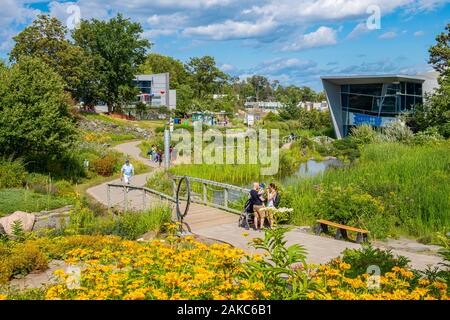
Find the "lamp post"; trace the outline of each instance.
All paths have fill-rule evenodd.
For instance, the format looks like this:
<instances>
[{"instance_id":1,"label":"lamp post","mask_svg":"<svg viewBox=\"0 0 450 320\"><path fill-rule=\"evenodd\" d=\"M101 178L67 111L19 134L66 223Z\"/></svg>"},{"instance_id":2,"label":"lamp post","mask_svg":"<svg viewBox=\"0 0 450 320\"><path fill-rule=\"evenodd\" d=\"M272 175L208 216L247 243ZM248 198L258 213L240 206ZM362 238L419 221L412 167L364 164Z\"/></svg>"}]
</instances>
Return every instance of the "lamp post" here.
<instances>
[{"instance_id":1,"label":"lamp post","mask_svg":"<svg viewBox=\"0 0 450 320\"><path fill-rule=\"evenodd\" d=\"M168 170L170 165L170 132L166 124L164 132L164 164L165 170Z\"/></svg>"}]
</instances>

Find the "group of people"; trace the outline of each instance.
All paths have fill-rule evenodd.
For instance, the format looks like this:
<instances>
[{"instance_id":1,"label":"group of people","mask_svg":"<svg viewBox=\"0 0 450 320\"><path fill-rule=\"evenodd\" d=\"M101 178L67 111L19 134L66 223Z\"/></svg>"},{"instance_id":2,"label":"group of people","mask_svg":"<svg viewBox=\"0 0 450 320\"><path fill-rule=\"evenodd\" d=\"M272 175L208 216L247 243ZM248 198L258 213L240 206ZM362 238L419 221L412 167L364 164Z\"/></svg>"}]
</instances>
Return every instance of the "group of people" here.
<instances>
[{"instance_id":1,"label":"group of people","mask_svg":"<svg viewBox=\"0 0 450 320\"><path fill-rule=\"evenodd\" d=\"M265 220L267 217L269 224L270 228L273 228L274 220L273 213L272 209L277 207L279 200L279 196L276 185L272 182L269 186L266 191L265 185L254 181L253 188L250 192L250 204L252 208L254 216L254 226L255 230L261 230L264 226Z\"/></svg>"},{"instance_id":2,"label":"group of people","mask_svg":"<svg viewBox=\"0 0 450 320\"><path fill-rule=\"evenodd\" d=\"M152 145L147 154L153 162L159 163L159 165L160 167L163 160L163 151L155 145Z\"/></svg>"}]
</instances>

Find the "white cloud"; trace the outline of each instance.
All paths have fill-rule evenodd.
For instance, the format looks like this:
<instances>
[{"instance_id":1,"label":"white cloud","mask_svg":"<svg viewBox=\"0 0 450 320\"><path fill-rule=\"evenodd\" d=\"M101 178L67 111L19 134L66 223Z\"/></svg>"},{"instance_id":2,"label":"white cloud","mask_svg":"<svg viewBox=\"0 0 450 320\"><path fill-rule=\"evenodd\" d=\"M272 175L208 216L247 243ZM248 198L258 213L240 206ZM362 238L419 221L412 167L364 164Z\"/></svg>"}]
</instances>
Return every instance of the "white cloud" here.
<instances>
[{"instance_id":1,"label":"white cloud","mask_svg":"<svg viewBox=\"0 0 450 320\"><path fill-rule=\"evenodd\" d=\"M425 33L422 31L416 31L415 33L414 31L414 36L417 37L423 36Z\"/></svg>"},{"instance_id":2,"label":"white cloud","mask_svg":"<svg viewBox=\"0 0 450 320\"><path fill-rule=\"evenodd\" d=\"M355 28L347 35L346 39L352 40L350 39L355 39L364 34L366 34L373 31L367 28L367 24L364 22L365 23L361 23L357 24Z\"/></svg>"},{"instance_id":3,"label":"white cloud","mask_svg":"<svg viewBox=\"0 0 450 320\"><path fill-rule=\"evenodd\" d=\"M285 51L295 51L317 47L321 47L325 46L334 45L337 43L337 32L335 29L323 26L320 26L317 30L307 34L302 35L292 43L287 45L282 49Z\"/></svg>"},{"instance_id":4,"label":"white cloud","mask_svg":"<svg viewBox=\"0 0 450 320\"><path fill-rule=\"evenodd\" d=\"M219 67L222 71L226 72L234 70L236 68L233 65L229 64L225 64L227 63L223 64Z\"/></svg>"},{"instance_id":5,"label":"white cloud","mask_svg":"<svg viewBox=\"0 0 450 320\"><path fill-rule=\"evenodd\" d=\"M396 37L397 37L397 33L393 31L389 31L387 32L386 32L379 36L379 39L392 39Z\"/></svg>"},{"instance_id":6,"label":"white cloud","mask_svg":"<svg viewBox=\"0 0 450 320\"><path fill-rule=\"evenodd\" d=\"M192 27L188 28L183 31L183 35L205 37L214 40L244 39L263 36L274 30L277 26L275 22L271 20L262 21L255 23L245 21L241 22L237 21L228 20L223 23L207 25L206 26Z\"/></svg>"}]
</instances>

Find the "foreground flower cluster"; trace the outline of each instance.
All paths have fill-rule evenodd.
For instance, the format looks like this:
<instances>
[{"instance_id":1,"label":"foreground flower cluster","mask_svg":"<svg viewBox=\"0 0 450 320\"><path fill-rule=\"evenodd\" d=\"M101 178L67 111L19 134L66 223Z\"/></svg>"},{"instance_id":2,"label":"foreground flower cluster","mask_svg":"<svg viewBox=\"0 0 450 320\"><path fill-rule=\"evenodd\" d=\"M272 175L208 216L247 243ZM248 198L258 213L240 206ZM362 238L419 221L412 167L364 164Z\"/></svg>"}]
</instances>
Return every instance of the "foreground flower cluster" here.
<instances>
[{"instance_id":1,"label":"foreground flower cluster","mask_svg":"<svg viewBox=\"0 0 450 320\"><path fill-rule=\"evenodd\" d=\"M62 270L55 272L63 281L49 288L46 293L45 299L70 299L85 300L124 299L131 300L154 299L214 299L218 300L233 299L243 300L248 299L278 299L276 291L263 275L259 277L245 277L249 264L264 263L261 255L249 256L239 249L235 249L225 244L206 245L195 241L191 236L183 239L170 237L165 240L156 240L150 243L141 243L130 241L124 241L115 249L108 248L100 250L86 249L76 249L69 252L67 262L82 269L80 283L73 283L74 279ZM352 267L336 258L330 264L303 268L303 274L309 283L306 287L305 299L315 299L370 300L379 299L388 300L449 299L447 285L439 281L413 280L413 272L395 266L392 271L380 277L380 289L370 289L367 284L368 274L353 278L345 277L346 271ZM286 287L283 297L288 297L290 288Z\"/></svg>"},{"instance_id":2,"label":"foreground flower cluster","mask_svg":"<svg viewBox=\"0 0 450 320\"><path fill-rule=\"evenodd\" d=\"M46 299L129 299L133 300L138 299L258 299L269 298L270 294L262 283L256 281L252 282L237 278L243 270L242 259L246 256L241 249L234 249L225 244L217 244L209 246L195 241L190 237L183 239L169 238L164 241L158 240L145 244L129 241L122 242L124 249L115 251L106 249L99 251L84 249L76 249L69 252L69 258L65 261L71 264L80 266L82 270L81 280L78 287L73 286L71 275L67 274L62 270L56 272L65 281L52 287L46 292Z\"/></svg>"},{"instance_id":3,"label":"foreground flower cluster","mask_svg":"<svg viewBox=\"0 0 450 320\"><path fill-rule=\"evenodd\" d=\"M336 259L328 264L319 266L316 271L311 273L311 280L315 281L318 285L318 289L308 294L308 299L347 300L434 300L438 299L445 300L450 300L447 284L439 281L430 281L426 279L415 279L413 272L403 268L395 267L389 272L377 278L372 278L367 273L354 278L350 278L346 277L346 271L352 267L348 264Z\"/></svg>"}]
</instances>

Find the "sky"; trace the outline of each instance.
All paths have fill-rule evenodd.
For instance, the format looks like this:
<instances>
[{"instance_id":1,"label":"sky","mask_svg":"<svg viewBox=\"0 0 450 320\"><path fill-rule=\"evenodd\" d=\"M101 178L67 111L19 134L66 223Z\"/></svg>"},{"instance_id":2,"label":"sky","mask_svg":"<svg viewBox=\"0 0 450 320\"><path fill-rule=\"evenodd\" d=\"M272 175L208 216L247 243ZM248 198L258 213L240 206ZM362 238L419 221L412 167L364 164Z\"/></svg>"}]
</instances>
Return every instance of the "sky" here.
<instances>
[{"instance_id":1,"label":"sky","mask_svg":"<svg viewBox=\"0 0 450 320\"><path fill-rule=\"evenodd\" d=\"M213 56L222 70L234 76L245 78L254 74L262 75L286 85L309 86L316 90L322 90L320 77L325 75L386 74L414 74L432 69L428 62L428 50L435 42L436 35L444 31L445 25L450 23L450 0L243 0L80 0L76 1L0 0L0 58L6 60L14 42L11 38L28 25L38 14L47 13L57 17L71 30L79 19L108 19L119 12L134 21L140 22L144 30L143 36L153 43L152 52L168 55L185 62L191 57L207 55Z\"/></svg>"}]
</instances>

